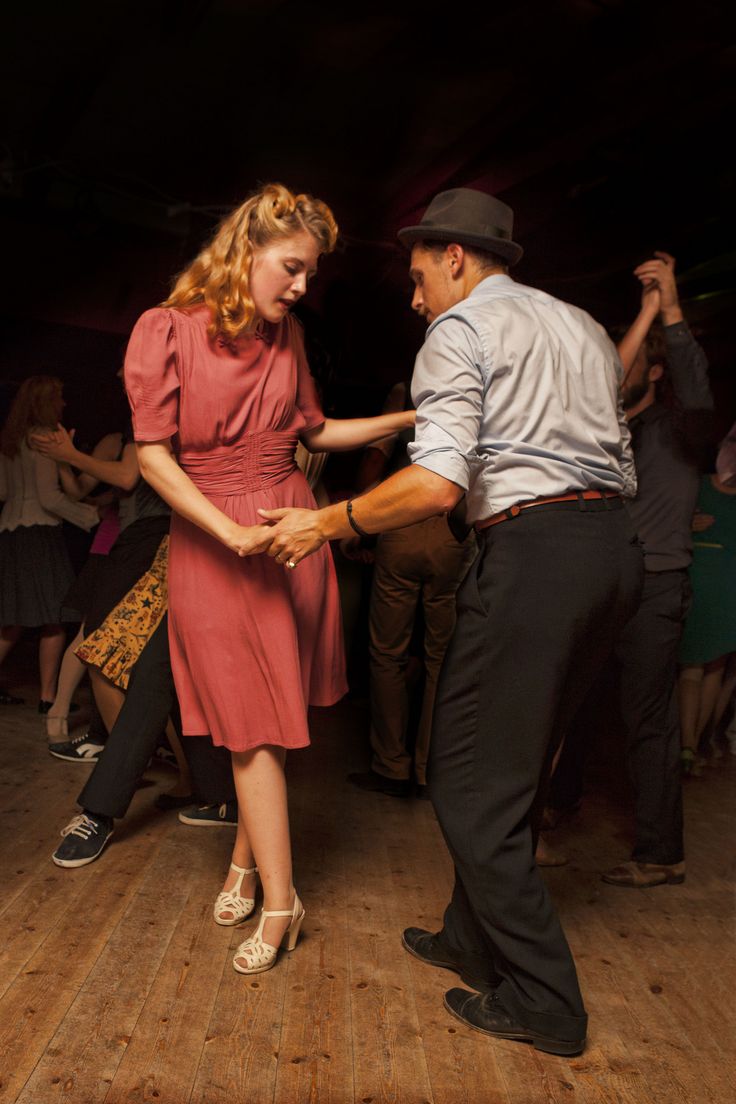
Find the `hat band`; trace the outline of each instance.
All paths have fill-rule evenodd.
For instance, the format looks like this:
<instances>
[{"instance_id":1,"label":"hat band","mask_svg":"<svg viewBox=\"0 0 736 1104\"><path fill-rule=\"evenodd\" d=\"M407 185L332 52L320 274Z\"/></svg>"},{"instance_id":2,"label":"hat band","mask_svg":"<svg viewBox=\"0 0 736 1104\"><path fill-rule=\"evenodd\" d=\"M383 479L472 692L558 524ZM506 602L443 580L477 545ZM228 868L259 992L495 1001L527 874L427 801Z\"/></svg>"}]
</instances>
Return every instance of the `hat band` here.
<instances>
[{"instance_id":1,"label":"hat band","mask_svg":"<svg viewBox=\"0 0 736 1104\"><path fill-rule=\"evenodd\" d=\"M478 238L493 238L504 241L511 241L509 230L493 226L488 227L476 225L466 227L439 225L434 225L430 222L421 222L416 229L440 232L446 234L456 233L461 235L466 234Z\"/></svg>"}]
</instances>

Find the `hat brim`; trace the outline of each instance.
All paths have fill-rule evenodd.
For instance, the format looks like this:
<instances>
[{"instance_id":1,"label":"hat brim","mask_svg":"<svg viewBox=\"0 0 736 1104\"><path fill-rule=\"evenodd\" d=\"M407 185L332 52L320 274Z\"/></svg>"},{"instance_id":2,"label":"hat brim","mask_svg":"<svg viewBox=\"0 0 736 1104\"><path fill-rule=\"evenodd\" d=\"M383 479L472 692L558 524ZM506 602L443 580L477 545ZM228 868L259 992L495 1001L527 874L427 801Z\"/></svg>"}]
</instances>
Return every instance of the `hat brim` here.
<instances>
[{"instance_id":1,"label":"hat brim","mask_svg":"<svg viewBox=\"0 0 736 1104\"><path fill-rule=\"evenodd\" d=\"M399 230L397 235L402 244L410 246L420 241L434 241L453 242L486 250L503 258L513 267L523 256L523 247L512 241L468 232L449 227L441 227L421 225L405 227Z\"/></svg>"}]
</instances>

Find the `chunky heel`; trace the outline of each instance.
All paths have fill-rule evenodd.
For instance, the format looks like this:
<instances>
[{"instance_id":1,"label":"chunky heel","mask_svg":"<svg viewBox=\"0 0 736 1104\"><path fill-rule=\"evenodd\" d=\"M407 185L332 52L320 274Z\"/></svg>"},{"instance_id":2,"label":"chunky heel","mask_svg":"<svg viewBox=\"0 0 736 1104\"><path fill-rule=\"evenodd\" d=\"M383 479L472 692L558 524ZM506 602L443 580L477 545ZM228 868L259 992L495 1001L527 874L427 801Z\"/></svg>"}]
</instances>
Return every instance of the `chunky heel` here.
<instances>
[{"instance_id":1,"label":"chunky heel","mask_svg":"<svg viewBox=\"0 0 736 1104\"><path fill-rule=\"evenodd\" d=\"M295 949L299 936L305 913L302 909L301 915L294 921L290 925L285 934L286 941L286 950L290 952Z\"/></svg>"},{"instance_id":2,"label":"chunky heel","mask_svg":"<svg viewBox=\"0 0 736 1104\"><path fill-rule=\"evenodd\" d=\"M240 924L252 914L255 906L255 899L242 897L240 893L243 877L257 872L257 867L249 868L240 868L231 862L230 869L239 875L231 889L221 891L216 900L213 912L215 922L222 926L234 926ZM231 917L224 917L222 914L227 912L232 913Z\"/></svg>"},{"instance_id":3,"label":"chunky heel","mask_svg":"<svg viewBox=\"0 0 736 1104\"><path fill-rule=\"evenodd\" d=\"M263 972L273 967L277 960L279 948L283 947L288 951L293 951L297 943L305 913L303 906L296 892L292 910L267 911L262 909L258 925L253 934L240 944L233 959L233 967L238 973L251 974ZM288 916L292 919L277 947L262 940L266 919L278 916ZM241 965L239 960L245 960L246 965Z\"/></svg>"}]
</instances>

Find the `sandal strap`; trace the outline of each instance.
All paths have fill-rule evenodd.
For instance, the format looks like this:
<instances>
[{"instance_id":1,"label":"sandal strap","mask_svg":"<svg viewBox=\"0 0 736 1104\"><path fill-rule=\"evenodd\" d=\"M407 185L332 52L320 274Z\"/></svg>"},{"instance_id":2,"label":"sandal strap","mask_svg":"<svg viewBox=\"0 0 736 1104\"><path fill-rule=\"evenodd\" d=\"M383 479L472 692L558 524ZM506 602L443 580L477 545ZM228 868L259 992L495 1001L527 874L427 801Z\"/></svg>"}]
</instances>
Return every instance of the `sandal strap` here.
<instances>
[{"instance_id":1,"label":"sandal strap","mask_svg":"<svg viewBox=\"0 0 736 1104\"><path fill-rule=\"evenodd\" d=\"M254 898L243 897L230 891L222 891L218 896L216 903L219 911L223 911L234 907L237 908L248 906L249 911L252 910L254 903Z\"/></svg>"},{"instance_id":2,"label":"sandal strap","mask_svg":"<svg viewBox=\"0 0 736 1104\"><path fill-rule=\"evenodd\" d=\"M239 874L248 875L252 874L257 872L258 869L256 865L252 868L242 868L238 866L231 862L229 868Z\"/></svg>"},{"instance_id":3,"label":"sandal strap","mask_svg":"<svg viewBox=\"0 0 736 1104\"><path fill-rule=\"evenodd\" d=\"M262 910L262 916L264 917L293 916L293 908L286 910L270 911Z\"/></svg>"}]
</instances>

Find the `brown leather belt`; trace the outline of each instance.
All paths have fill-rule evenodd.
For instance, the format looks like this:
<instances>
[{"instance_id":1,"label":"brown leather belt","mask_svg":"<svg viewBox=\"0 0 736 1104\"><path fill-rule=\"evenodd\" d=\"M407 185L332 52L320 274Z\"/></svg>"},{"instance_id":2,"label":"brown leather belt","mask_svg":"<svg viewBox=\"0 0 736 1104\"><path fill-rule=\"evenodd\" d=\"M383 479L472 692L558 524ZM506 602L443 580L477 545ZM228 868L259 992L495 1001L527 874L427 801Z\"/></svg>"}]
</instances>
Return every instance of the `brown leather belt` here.
<instances>
[{"instance_id":1,"label":"brown leather belt","mask_svg":"<svg viewBox=\"0 0 736 1104\"><path fill-rule=\"evenodd\" d=\"M475 531L481 531L502 522L518 516L523 510L541 505L578 500L587 500L613 499L622 497L618 492L606 492L595 490L587 490L578 492L572 492L562 495L545 497L514 505L507 509L475 523Z\"/></svg>"}]
</instances>

